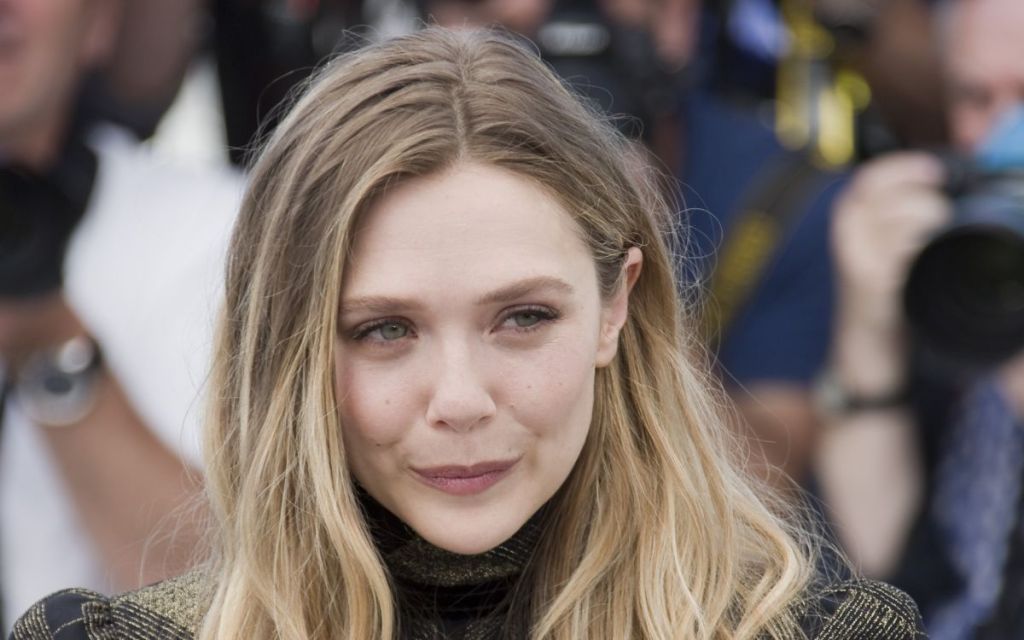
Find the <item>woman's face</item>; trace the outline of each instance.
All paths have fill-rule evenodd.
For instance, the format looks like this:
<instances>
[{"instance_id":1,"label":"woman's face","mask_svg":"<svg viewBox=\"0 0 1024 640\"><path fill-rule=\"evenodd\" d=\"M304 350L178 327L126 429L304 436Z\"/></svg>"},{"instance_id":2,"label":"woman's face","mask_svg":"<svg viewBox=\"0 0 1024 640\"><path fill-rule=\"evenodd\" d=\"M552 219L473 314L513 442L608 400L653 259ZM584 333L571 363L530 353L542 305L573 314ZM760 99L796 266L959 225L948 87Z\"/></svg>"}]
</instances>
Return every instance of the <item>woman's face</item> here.
<instances>
[{"instance_id":1,"label":"woman's face","mask_svg":"<svg viewBox=\"0 0 1024 640\"><path fill-rule=\"evenodd\" d=\"M403 183L375 204L358 230L343 289L336 364L338 401L349 465L356 479L377 500L434 545L463 555L485 552L511 537L563 484L579 456L591 423L595 369L611 362L626 313L627 286L610 300L600 298L595 264L572 219L552 196L527 178L487 165L463 163L444 173ZM625 263L630 284L639 271L640 251L632 249Z\"/></svg>"}]
</instances>

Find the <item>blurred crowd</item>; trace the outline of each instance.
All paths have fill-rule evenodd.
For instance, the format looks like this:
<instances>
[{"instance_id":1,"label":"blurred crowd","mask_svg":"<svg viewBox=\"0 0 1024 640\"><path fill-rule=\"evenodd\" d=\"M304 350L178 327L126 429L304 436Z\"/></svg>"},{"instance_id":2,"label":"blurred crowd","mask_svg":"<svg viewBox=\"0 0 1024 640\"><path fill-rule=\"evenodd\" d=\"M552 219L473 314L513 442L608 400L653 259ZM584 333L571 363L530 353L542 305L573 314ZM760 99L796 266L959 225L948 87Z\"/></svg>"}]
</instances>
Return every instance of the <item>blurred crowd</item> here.
<instances>
[{"instance_id":1,"label":"blurred crowd","mask_svg":"<svg viewBox=\"0 0 1024 640\"><path fill-rule=\"evenodd\" d=\"M1024 2L1008 0L0 0L0 519L1 631L34 600L72 583L110 593L179 573L202 553L201 396L228 234L242 193L246 161L287 111L288 100L323 61L358 46L430 23L456 27L498 25L521 36L571 85L636 142L640 170L661 174L680 211L670 225L680 247L679 278L711 364L735 405L735 431L747 444L746 465L787 499L800 502L839 552L823 561L838 571L842 554L858 572L895 583L916 598L933 638L1024 638L1024 95ZM222 165L169 158L148 142L176 101L196 60L213 61L217 80L215 111L223 118Z\"/></svg>"}]
</instances>

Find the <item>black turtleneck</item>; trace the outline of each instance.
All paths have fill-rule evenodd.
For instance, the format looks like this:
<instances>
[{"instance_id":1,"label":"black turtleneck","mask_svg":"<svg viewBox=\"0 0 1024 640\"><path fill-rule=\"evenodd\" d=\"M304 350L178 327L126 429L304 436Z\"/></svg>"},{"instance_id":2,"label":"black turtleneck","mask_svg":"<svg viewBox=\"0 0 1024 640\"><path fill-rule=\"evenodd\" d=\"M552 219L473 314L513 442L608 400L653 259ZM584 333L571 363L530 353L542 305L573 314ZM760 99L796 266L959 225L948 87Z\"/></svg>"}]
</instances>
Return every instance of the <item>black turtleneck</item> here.
<instances>
[{"instance_id":1,"label":"black turtleneck","mask_svg":"<svg viewBox=\"0 0 1024 640\"><path fill-rule=\"evenodd\" d=\"M377 547L390 574L398 603L400 632L403 640L432 640L436 638L464 640L485 640L526 637L525 621L521 604L525 602L517 598L517 588L527 569L540 536L543 509L535 515L514 535L496 548L478 555L461 555L441 549L424 540L410 527L363 491L359 491L359 498Z\"/></svg>"}]
</instances>

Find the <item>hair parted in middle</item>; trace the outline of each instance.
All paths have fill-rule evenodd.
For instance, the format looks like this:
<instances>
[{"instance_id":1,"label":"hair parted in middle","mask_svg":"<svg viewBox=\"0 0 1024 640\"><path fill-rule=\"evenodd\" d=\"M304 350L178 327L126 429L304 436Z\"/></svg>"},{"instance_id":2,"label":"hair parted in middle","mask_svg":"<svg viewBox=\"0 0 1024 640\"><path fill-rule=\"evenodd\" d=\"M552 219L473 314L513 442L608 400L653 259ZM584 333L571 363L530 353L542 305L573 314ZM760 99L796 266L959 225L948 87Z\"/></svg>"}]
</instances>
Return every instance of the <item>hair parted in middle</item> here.
<instances>
[{"instance_id":1,"label":"hair parted in middle","mask_svg":"<svg viewBox=\"0 0 1024 640\"><path fill-rule=\"evenodd\" d=\"M553 503L526 585L529 637L561 640L643 638L731 639L799 637L794 614L812 575L809 546L766 506L733 460L720 402L682 314L673 261L661 224L669 219L667 206L654 184L639 177L630 143L564 87L535 54L510 37L490 31L458 31L431 28L341 57L325 68L275 132L253 169L229 256L225 310L219 330L207 442L209 489L218 530L211 576L214 592L200 637L210 639L396 638L396 608L388 577L362 516L346 461L332 377L339 302L356 227L372 203L404 180L440 173L464 160L495 166L530 179L550 192L572 216L596 263L602 296L609 296L622 286L622 262L628 247L642 247L645 263L630 296L629 314L614 362L597 371L593 420L581 457Z\"/></svg>"}]
</instances>

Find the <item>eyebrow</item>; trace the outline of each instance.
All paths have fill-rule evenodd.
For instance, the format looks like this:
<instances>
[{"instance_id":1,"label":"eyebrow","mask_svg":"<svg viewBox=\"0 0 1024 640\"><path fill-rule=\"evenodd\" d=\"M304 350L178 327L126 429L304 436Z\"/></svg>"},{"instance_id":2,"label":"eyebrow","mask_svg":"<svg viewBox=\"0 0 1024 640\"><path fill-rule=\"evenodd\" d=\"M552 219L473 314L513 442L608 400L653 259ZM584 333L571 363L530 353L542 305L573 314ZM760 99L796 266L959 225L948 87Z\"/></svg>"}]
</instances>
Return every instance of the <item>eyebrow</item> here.
<instances>
[{"instance_id":1,"label":"eyebrow","mask_svg":"<svg viewBox=\"0 0 1024 640\"><path fill-rule=\"evenodd\" d=\"M421 305L402 298L383 296L366 296L343 301L339 314L344 315L356 312L367 312L377 314L406 313L419 309Z\"/></svg>"},{"instance_id":2,"label":"eyebrow","mask_svg":"<svg viewBox=\"0 0 1024 640\"><path fill-rule=\"evenodd\" d=\"M511 302L531 294L549 291L570 295L575 291L569 283L557 278L548 276L539 276L522 280L500 288L484 295L476 301L477 305Z\"/></svg>"},{"instance_id":3,"label":"eyebrow","mask_svg":"<svg viewBox=\"0 0 1024 640\"><path fill-rule=\"evenodd\" d=\"M507 285L483 295L474 302L478 305L512 302L529 295L549 291L570 295L574 292L574 288L568 283L558 278L547 276L539 276L526 279ZM357 312L384 313L405 313L420 309L422 305L404 298L385 296L364 296L343 301L340 310L341 315Z\"/></svg>"}]
</instances>

